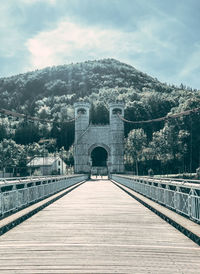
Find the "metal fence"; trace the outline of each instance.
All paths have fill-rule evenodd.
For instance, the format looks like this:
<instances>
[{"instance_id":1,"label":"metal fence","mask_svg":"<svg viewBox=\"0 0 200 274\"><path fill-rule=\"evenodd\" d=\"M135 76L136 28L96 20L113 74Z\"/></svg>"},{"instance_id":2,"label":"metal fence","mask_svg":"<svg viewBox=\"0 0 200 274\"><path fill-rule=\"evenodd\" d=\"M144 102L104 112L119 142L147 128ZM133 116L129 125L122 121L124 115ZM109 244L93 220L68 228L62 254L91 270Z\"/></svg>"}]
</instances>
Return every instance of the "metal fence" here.
<instances>
[{"instance_id":1,"label":"metal fence","mask_svg":"<svg viewBox=\"0 0 200 274\"><path fill-rule=\"evenodd\" d=\"M154 201L166 206L167 207L174 210L178 213L180 213L187 216L191 219L200 222L200 186L192 187L167 183L163 183L163 181L154 183L154 181L151 177L151 179L139 177L132 178L124 177L121 175L112 175L111 178L117 182L132 189L137 192L153 200Z\"/></svg>"},{"instance_id":2,"label":"metal fence","mask_svg":"<svg viewBox=\"0 0 200 274\"><path fill-rule=\"evenodd\" d=\"M88 177L85 175L73 175L75 176L61 177L56 177L48 178L45 180L40 181L39 179L35 179L34 185L28 187L28 183L29 184L33 183L33 181L28 181L28 180L17 182L13 185L14 190L2 192L0 194L0 216L4 216L4 214L22 209L23 207L27 206L54 194L57 192L69 187L79 182L84 181ZM23 188L17 189L17 183L25 186ZM0 186L5 187L6 185Z\"/></svg>"}]
</instances>

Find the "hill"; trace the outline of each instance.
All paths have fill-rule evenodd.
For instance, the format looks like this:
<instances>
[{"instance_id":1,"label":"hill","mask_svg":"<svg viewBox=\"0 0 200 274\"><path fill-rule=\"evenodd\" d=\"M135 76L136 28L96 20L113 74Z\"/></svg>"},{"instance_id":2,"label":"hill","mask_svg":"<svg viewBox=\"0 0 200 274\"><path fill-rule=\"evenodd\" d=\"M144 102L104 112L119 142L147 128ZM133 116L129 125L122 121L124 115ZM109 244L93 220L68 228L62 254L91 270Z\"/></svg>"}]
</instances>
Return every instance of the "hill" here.
<instances>
[{"instance_id":1,"label":"hill","mask_svg":"<svg viewBox=\"0 0 200 274\"><path fill-rule=\"evenodd\" d=\"M117 97L110 92L110 91L119 89L121 94L133 93L132 98L133 96L142 92L149 91L165 92L167 93L172 92L173 88L165 84L160 83L159 81L143 73L128 65L113 59L105 59L98 61L89 61L82 63L51 67L6 78L0 78L0 93L1 107L7 109L32 114L39 111L38 109L43 102L51 101L53 104L58 102L60 97L62 97L61 101L67 105L71 105L82 98L90 97L93 98L97 94L101 94L101 91L109 90L110 100ZM120 100L127 99L122 96L118 96Z\"/></svg>"},{"instance_id":2,"label":"hill","mask_svg":"<svg viewBox=\"0 0 200 274\"><path fill-rule=\"evenodd\" d=\"M64 146L66 150L72 145L74 137L73 134L74 124L69 124L65 122L74 116L73 109L74 102L82 100L92 103L91 119L93 123L108 123L108 111L106 107L107 103L115 101L125 102L125 118L132 121L150 120L156 118L165 116L169 114L179 113L191 109L200 107L200 91L189 88L182 85L178 87L159 82L157 79L153 78L129 65L120 62L114 59L104 59L97 61L88 61L81 63L51 67L6 78L0 78L0 100L2 108L44 119L50 119L55 121L54 126L42 125L31 125L26 121L19 121L14 119L10 122L7 117L2 117L2 121L4 125L0 128L0 141L4 138L13 138L18 144L27 145L34 142L38 142L40 138L56 138L56 144L48 149L52 152ZM141 163L145 162L147 168L147 162L157 161L160 165L164 165L168 171L172 167L175 165L182 170L193 170L199 166L200 153L195 147L199 147L200 141L199 133L200 129L199 120L199 112L187 117L183 117L169 121L169 120L156 123L133 125L125 122L125 135L132 143L133 150L130 155L131 149L127 147L126 156L132 159L130 163L125 160L130 169L135 162L134 155L138 144L133 144L136 139L141 139L143 135L145 142L139 153ZM165 149L160 147L160 152L156 143L161 143ZM131 140L133 132L135 137Z\"/></svg>"}]
</instances>

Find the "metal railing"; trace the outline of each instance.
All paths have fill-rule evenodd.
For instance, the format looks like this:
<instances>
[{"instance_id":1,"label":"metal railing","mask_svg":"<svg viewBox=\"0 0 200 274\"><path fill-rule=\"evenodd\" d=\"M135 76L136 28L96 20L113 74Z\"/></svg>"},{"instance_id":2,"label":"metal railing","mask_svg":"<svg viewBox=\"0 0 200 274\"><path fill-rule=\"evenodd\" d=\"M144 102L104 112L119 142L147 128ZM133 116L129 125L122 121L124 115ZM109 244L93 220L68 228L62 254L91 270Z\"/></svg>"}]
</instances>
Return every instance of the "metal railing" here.
<instances>
[{"instance_id":1,"label":"metal railing","mask_svg":"<svg viewBox=\"0 0 200 274\"><path fill-rule=\"evenodd\" d=\"M77 183L85 180L88 178L87 175L74 175L70 176L60 176L37 178L31 178L29 179L25 178L22 180L16 180L15 183L5 183L1 185L1 189L11 186L12 190L8 191L4 190L5 191L0 193L0 216L3 217L7 213L15 212L27 206L37 202L50 196L56 193Z\"/></svg>"},{"instance_id":2,"label":"metal railing","mask_svg":"<svg viewBox=\"0 0 200 274\"><path fill-rule=\"evenodd\" d=\"M160 204L164 205L170 209L174 210L178 213L180 213L186 216L195 221L200 222L200 186L192 186L190 187L187 183L187 186L179 182L174 184L171 182L164 182L163 180L159 180L151 178L137 177L137 176L129 178L128 176L118 175L111 175L111 179L123 185L128 187Z\"/></svg>"}]
</instances>

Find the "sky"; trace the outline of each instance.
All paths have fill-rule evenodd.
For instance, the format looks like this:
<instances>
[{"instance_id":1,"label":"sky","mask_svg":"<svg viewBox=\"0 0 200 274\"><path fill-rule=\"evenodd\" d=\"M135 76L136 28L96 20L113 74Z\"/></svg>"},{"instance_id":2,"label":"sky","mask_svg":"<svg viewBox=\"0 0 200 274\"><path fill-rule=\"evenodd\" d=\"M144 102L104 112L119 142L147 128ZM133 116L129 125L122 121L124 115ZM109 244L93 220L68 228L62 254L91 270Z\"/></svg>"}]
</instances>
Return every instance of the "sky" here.
<instances>
[{"instance_id":1,"label":"sky","mask_svg":"<svg viewBox=\"0 0 200 274\"><path fill-rule=\"evenodd\" d=\"M0 77L5 77L47 67L80 62L90 60L97 60L105 58L113 58L126 63L147 74L169 84L181 85L181 83L192 88L200 89L200 0L1 0L0 11Z\"/></svg>"}]
</instances>

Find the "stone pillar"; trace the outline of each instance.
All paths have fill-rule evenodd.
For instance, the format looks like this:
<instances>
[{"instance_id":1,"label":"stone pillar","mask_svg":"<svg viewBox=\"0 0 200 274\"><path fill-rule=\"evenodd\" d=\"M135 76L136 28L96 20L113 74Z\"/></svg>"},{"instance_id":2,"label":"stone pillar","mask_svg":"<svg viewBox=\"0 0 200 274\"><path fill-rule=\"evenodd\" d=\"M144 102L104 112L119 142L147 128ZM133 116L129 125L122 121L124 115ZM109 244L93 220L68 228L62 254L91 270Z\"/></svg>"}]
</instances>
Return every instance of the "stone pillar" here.
<instances>
[{"instance_id":1,"label":"stone pillar","mask_svg":"<svg viewBox=\"0 0 200 274\"><path fill-rule=\"evenodd\" d=\"M124 118L124 105L122 104L117 103L113 103L109 105L110 117L110 137L111 157L111 165L110 172L113 173L123 173L124 171L124 123L119 117L119 115Z\"/></svg>"},{"instance_id":2,"label":"stone pillar","mask_svg":"<svg viewBox=\"0 0 200 274\"><path fill-rule=\"evenodd\" d=\"M86 130L88 129L89 125L89 116L90 104L88 103L83 102L79 102L74 104L75 114L75 135L74 156L74 169L75 173L80 173L89 172L89 165L88 152L88 148L87 144L83 143L83 136Z\"/></svg>"}]
</instances>

